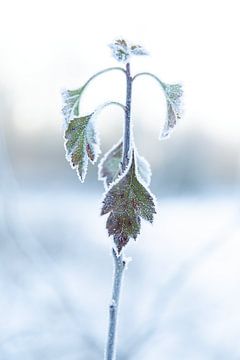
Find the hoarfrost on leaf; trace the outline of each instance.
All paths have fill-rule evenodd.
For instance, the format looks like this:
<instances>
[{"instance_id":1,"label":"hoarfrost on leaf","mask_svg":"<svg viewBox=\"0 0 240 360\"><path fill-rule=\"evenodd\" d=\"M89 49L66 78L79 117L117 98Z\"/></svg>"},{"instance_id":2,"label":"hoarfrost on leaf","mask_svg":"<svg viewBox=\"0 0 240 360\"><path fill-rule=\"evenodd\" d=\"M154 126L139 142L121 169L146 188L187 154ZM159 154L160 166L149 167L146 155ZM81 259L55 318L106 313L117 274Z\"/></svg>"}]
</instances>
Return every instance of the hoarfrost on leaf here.
<instances>
[{"instance_id":1,"label":"hoarfrost on leaf","mask_svg":"<svg viewBox=\"0 0 240 360\"><path fill-rule=\"evenodd\" d=\"M147 186L149 186L151 181L151 176L152 174L150 165L146 159L144 157L137 154L136 158L137 160L137 168L138 174L146 185Z\"/></svg>"},{"instance_id":2,"label":"hoarfrost on leaf","mask_svg":"<svg viewBox=\"0 0 240 360\"><path fill-rule=\"evenodd\" d=\"M113 235L113 237L118 253L121 253L122 249L128 242L130 238L136 239L138 234L140 233L141 219L142 218L152 223L154 213L156 213L153 195L149 191L143 184L139 178L136 170L136 166L134 152L132 152L131 159L127 169L122 176L120 176L107 192L103 201L103 205L101 215L110 213L108 218L106 227L107 227L109 236Z\"/></svg>"},{"instance_id":3,"label":"hoarfrost on leaf","mask_svg":"<svg viewBox=\"0 0 240 360\"><path fill-rule=\"evenodd\" d=\"M131 48L131 54L136 55L148 55L148 53L142 46L138 45L132 45Z\"/></svg>"},{"instance_id":4,"label":"hoarfrost on leaf","mask_svg":"<svg viewBox=\"0 0 240 360\"><path fill-rule=\"evenodd\" d=\"M108 46L111 48L113 57L118 61L121 62L125 63L129 61L129 58L133 55L148 55L148 52L140 45L131 44L125 40L121 38L117 39L112 43Z\"/></svg>"},{"instance_id":5,"label":"hoarfrost on leaf","mask_svg":"<svg viewBox=\"0 0 240 360\"><path fill-rule=\"evenodd\" d=\"M100 153L99 142L96 131L94 121L94 113L83 117L75 118L69 122L68 126L65 132L65 138L66 140L65 145L67 158L70 162L72 167L77 170L77 174L82 182L84 181L87 171L88 159L93 163L96 161L99 154Z\"/></svg>"},{"instance_id":6,"label":"hoarfrost on leaf","mask_svg":"<svg viewBox=\"0 0 240 360\"><path fill-rule=\"evenodd\" d=\"M122 138L118 143L113 146L104 156L99 164L99 179L104 181L106 189L118 176L119 176L121 168L120 168L122 156L122 149L123 145Z\"/></svg>"},{"instance_id":7,"label":"hoarfrost on leaf","mask_svg":"<svg viewBox=\"0 0 240 360\"><path fill-rule=\"evenodd\" d=\"M166 138L168 137L175 126L177 122L177 120L181 118L182 114L182 97L183 93L182 86L181 84L166 84L162 83L162 84L165 94L167 102L167 116L162 133L161 134L161 138Z\"/></svg>"},{"instance_id":8,"label":"hoarfrost on leaf","mask_svg":"<svg viewBox=\"0 0 240 360\"><path fill-rule=\"evenodd\" d=\"M85 87L81 87L81 88L74 90L66 90L62 91L62 95L64 103L64 105L62 109L62 111L66 126L69 122L69 121L76 117L79 117L79 106L80 98Z\"/></svg>"},{"instance_id":9,"label":"hoarfrost on leaf","mask_svg":"<svg viewBox=\"0 0 240 360\"><path fill-rule=\"evenodd\" d=\"M123 142L121 138L120 141L111 148L104 156L99 164L99 179L105 181L105 189L113 182L117 179L121 172L121 164L123 152ZM138 155L137 151L135 150L136 163L137 171L138 175L144 183L148 186L150 185L151 177L151 169L149 164L144 157Z\"/></svg>"}]
</instances>

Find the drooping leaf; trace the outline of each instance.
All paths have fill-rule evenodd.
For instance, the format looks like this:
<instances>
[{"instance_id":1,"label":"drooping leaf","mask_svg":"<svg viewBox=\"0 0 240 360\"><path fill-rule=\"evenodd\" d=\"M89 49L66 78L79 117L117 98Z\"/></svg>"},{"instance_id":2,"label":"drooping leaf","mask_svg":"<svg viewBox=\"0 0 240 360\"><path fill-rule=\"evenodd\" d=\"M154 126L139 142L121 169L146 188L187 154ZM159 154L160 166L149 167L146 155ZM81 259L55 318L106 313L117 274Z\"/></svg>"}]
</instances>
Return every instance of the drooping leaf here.
<instances>
[{"instance_id":1,"label":"drooping leaf","mask_svg":"<svg viewBox=\"0 0 240 360\"><path fill-rule=\"evenodd\" d=\"M147 51L140 45L131 44L125 40L121 38L117 39L112 43L108 46L111 48L113 57L118 61L121 62L125 63L129 61L129 58L133 55L148 55Z\"/></svg>"},{"instance_id":2,"label":"drooping leaf","mask_svg":"<svg viewBox=\"0 0 240 360\"><path fill-rule=\"evenodd\" d=\"M99 144L95 128L93 119L94 113L83 117L75 118L69 122L68 126L65 132L65 137L66 141L65 146L66 148L67 158L70 162L72 167L77 170L77 174L82 182L84 181L87 171L88 159L93 163L96 161L100 151Z\"/></svg>"},{"instance_id":3,"label":"drooping leaf","mask_svg":"<svg viewBox=\"0 0 240 360\"><path fill-rule=\"evenodd\" d=\"M81 88L74 90L65 90L62 92L62 96L64 101L64 105L62 109L62 113L63 113L66 125L70 122L69 121L76 117L79 117L79 104L80 98L85 87L81 87Z\"/></svg>"},{"instance_id":4,"label":"drooping leaf","mask_svg":"<svg viewBox=\"0 0 240 360\"><path fill-rule=\"evenodd\" d=\"M121 163L123 151L123 143L121 139L117 144L112 147L104 156L99 164L99 180L104 180L106 189L113 181L115 181L121 172ZM145 158L141 156L135 151L136 163L138 175L144 183L148 186L150 185L151 177L151 169L149 164Z\"/></svg>"},{"instance_id":5,"label":"drooping leaf","mask_svg":"<svg viewBox=\"0 0 240 360\"><path fill-rule=\"evenodd\" d=\"M125 172L110 188L106 194L103 203L101 214L102 215L109 213L106 226L108 230L109 236L112 235L119 254L122 249L128 242L130 238L136 239L138 234L140 233L141 219L142 218L152 223L154 213L156 213L154 201L153 197L149 191L141 182L137 174L134 153L133 151L132 154L130 164Z\"/></svg>"},{"instance_id":6,"label":"drooping leaf","mask_svg":"<svg viewBox=\"0 0 240 360\"><path fill-rule=\"evenodd\" d=\"M166 138L168 137L175 126L177 122L177 120L181 118L182 114L182 97L183 93L182 86L179 84L173 84L171 85L167 84L163 84L163 88L166 96L167 104L167 116L162 133L161 134L161 138Z\"/></svg>"}]
</instances>

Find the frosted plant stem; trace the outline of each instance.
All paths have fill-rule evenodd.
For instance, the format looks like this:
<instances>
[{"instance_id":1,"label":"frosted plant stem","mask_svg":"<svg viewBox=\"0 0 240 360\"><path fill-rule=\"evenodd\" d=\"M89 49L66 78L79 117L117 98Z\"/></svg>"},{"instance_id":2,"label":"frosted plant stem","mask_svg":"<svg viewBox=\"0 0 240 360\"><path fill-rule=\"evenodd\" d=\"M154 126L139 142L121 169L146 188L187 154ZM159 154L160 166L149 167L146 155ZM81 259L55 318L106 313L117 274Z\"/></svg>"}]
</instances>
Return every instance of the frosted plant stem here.
<instances>
[{"instance_id":1,"label":"frosted plant stem","mask_svg":"<svg viewBox=\"0 0 240 360\"><path fill-rule=\"evenodd\" d=\"M121 287L122 280L124 269L126 264L123 259L122 255L118 256L117 255L114 249L112 249L114 261L114 277L112 293L112 298L109 307L109 325L106 351L105 360L115 360L116 356L116 339L117 325L118 309Z\"/></svg>"},{"instance_id":2,"label":"frosted plant stem","mask_svg":"<svg viewBox=\"0 0 240 360\"><path fill-rule=\"evenodd\" d=\"M107 68L98 72L89 78L85 84L84 83L83 88L86 88L91 82L93 80L98 77L98 76L108 72L111 71L119 70L120 71L124 73L125 73L125 70L123 68L119 67L109 67L111 68Z\"/></svg>"},{"instance_id":3,"label":"frosted plant stem","mask_svg":"<svg viewBox=\"0 0 240 360\"><path fill-rule=\"evenodd\" d=\"M132 81L134 81L137 77L147 75L145 76L149 76L153 78L164 88L164 83L155 75L149 72L142 72L137 74L133 77Z\"/></svg>"},{"instance_id":4,"label":"frosted plant stem","mask_svg":"<svg viewBox=\"0 0 240 360\"><path fill-rule=\"evenodd\" d=\"M105 356L105 360L116 360L116 338L117 328L118 310L121 287L122 279L126 263L121 254L119 257L114 248L112 250L113 255L115 268L114 271L113 287L112 294L112 298L109 307L109 325L107 343L106 351ZM122 164L122 173L126 168L129 161L129 154L131 146L131 126L130 122L131 118L131 104L132 84L132 80L130 72L130 65L128 62L126 65L126 78L127 82L126 97L125 116L124 133L123 153Z\"/></svg>"},{"instance_id":5,"label":"frosted plant stem","mask_svg":"<svg viewBox=\"0 0 240 360\"><path fill-rule=\"evenodd\" d=\"M122 172L125 170L128 164L129 160L129 154L131 143L131 126L130 122L131 118L131 108L132 88L132 80L130 72L130 65L128 62L126 65L126 77L127 81L126 102L125 118L124 135L123 151L122 168Z\"/></svg>"}]
</instances>

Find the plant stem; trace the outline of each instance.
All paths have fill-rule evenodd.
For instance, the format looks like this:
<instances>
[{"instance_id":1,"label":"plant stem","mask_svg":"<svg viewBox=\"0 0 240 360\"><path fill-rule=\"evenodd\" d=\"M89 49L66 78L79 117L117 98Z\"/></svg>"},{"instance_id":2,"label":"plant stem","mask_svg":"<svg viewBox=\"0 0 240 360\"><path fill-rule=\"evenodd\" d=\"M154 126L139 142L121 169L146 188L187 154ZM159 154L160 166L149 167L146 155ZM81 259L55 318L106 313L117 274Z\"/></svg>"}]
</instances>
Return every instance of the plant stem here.
<instances>
[{"instance_id":1,"label":"plant stem","mask_svg":"<svg viewBox=\"0 0 240 360\"><path fill-rule=\"evenodd\" d=\"M94 111L94 113L100 112L102 110L106 107L110 105L115 105L121 107L124 111L124 112L126 111L126 107L122 104L118 102L114 101L109 101L107 102L106 102L102 104L97 108Z\"/></svg>"},{"instance_id":2,"label":"plant stem","mask_svg":"<svg viewBox=\"0 0 240 360\"><path fill-rule=\"evenodd\" d=\"M149 72L140 72L142 73L138 73L133 77L132 81L134 81L137 77L147 75L145 76L149 76L153 78L160 84L163 89L164 89L164 83L155 75Z\"/></svg>"},{"instance_id":3,"label":"plant stem","mask_svg":"<svg viewBox=\"0 0 240 360\"><path fill-rule=\"evenodd\" d=\"M112 251L115 265L114 274L112 296L111 302L109 308L109 325L105 360L115 360L116 356L116 338L117 326L118 310L120 295L122 279L126 263L124 259L122 254L118 256L114 248ZM131 147L131 106L132 84L132 80L130 72L130 65L128 62L126 65L126 79L127 83L126 100L125 112L124 135L123 149L122 168L123 173L129 162L129 155Z\"/></svg>"},{"instance_id":4,"label":"plant stem","mask_svg":"<svg viewBox=\"0 0 240 360\"><path fill-rule=\"evenodd\" d=\"M91 81L100 75L104 74L105 73L110 71L119 70L123 72L124 74L125 72L125 70L123 68L119 67L109 67L111 68L107 68L100 71L95 74L89 78L85 84L84 83L83 88L86 88Z\"/></svg>"},{"instance_id":5,"label":"plant stem","mask_svg":"<svg viewBox=\"0 0 240 360\"><path fill-rule=\"evenodd\" d=\"M126 78L127 82L126 101L125 121L124 132L123 152L122 167L122 172L125 170L128 164L129 160L129 154L131 142L131 126L130 122L131 118L131 108L132 88L132 80L130 70L130 65L128 62L126 65Z\"/></svg>"},{"instance_id":6,"label":"plant stem","mask_svg":"<svg viewBox=\"0 0 240 360\"><path fill-rule=\"evenodd\" d=\"M122 255L118 256L115 250L113 248L112 250L114 261L114 279L112 293L112 297L111 302L109 306L109 324L107 344L106 352L105 357L106 360L114 360L116 357L116 336L117 324L118 308L121 288L121 284L124 270L126 263L123 259Z\"/></svg>"}]
</instances>

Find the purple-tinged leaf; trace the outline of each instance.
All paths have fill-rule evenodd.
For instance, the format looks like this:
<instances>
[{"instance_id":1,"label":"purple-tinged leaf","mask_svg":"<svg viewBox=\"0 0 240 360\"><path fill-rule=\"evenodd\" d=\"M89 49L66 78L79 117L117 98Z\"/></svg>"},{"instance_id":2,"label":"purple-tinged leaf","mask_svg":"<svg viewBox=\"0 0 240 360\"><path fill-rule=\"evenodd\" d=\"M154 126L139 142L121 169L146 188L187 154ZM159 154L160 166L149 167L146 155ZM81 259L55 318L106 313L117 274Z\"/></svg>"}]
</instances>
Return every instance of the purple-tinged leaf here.
<instances>
[{"instance_id":1,"label":"purple-tinged leaf","mask_svg":"<svg viewBox=\"0 0 240 360\"><path fill-rule=\"evenodd\" d=\"M152 223L154 213L156 213L155 208L154 199L152 195L140 180L136 171L136 166L134 152L132 152L131 160L127 169L122 176L119 177L110 187L104 198L101 214L102 215L110 213L108 218L106 227L107 227L109 235L113 235L113 237L118 253L120 253L122 249L128 242L130 238L136 239L138 234L140 233L141 219L142 218Z\"/></svg>"}]
</instances>

